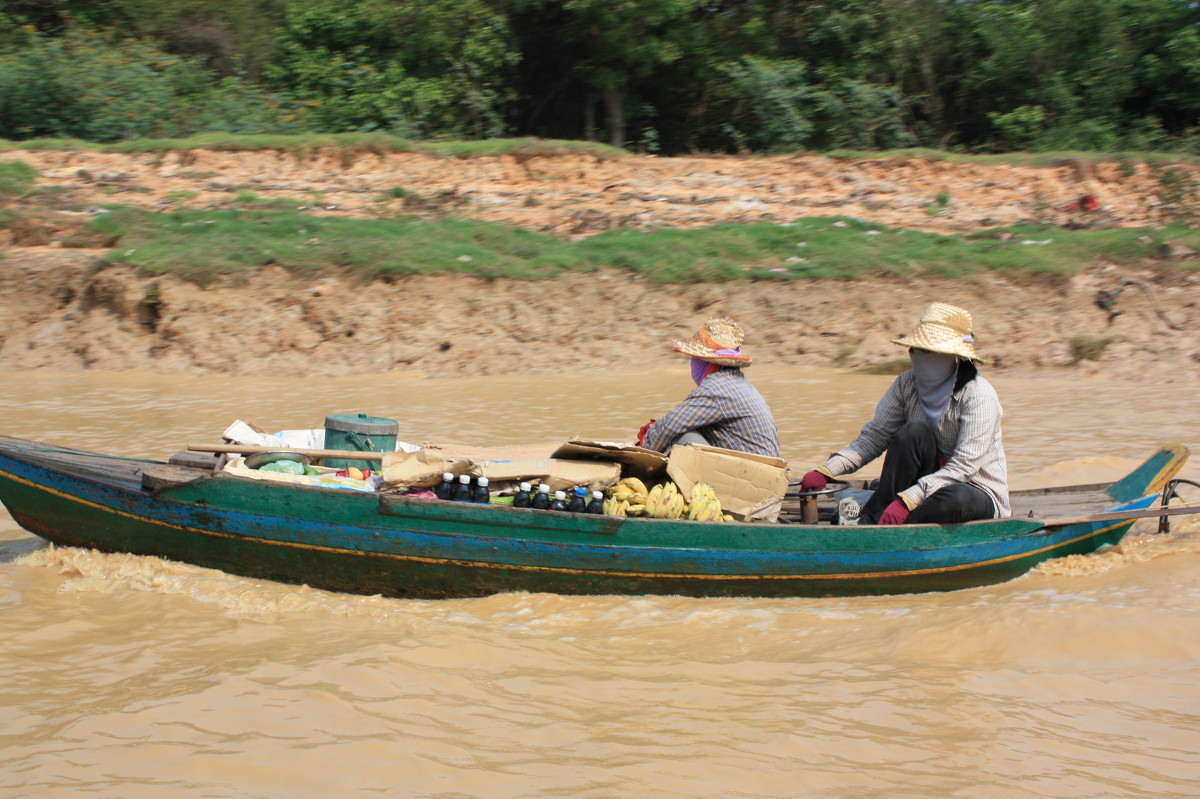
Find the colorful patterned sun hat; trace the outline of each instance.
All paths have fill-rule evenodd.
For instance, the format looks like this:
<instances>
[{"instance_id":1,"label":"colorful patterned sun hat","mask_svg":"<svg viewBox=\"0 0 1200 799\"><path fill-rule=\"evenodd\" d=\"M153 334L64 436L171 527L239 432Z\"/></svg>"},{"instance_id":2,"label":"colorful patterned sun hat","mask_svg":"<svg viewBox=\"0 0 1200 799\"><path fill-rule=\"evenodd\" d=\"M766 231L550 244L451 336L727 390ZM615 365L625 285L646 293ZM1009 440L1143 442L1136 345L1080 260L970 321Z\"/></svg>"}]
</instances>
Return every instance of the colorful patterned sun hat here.
<instances>
[{"instance_id":1,"label":"colorful patterned sun hat","mask_svg":"<svg viewBox=\"0 0 1200 799\"><path fill-rule=\"evenodd\" d=\"M730 317L708 319L700 329L697 334L687 341L672 341L672 350L722 366L745 367L752 363L752 358L741 353L741 346L744 339L744 330Z\"/></svg>"}]
</instances>

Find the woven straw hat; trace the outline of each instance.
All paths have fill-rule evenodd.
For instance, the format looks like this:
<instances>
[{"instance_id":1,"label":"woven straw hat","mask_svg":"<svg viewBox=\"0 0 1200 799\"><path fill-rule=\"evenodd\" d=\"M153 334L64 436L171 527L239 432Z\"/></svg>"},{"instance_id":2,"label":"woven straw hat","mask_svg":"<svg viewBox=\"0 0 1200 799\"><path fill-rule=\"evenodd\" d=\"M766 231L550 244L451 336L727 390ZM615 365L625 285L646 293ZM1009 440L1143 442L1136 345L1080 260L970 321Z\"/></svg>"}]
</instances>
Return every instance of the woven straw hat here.
<instances>
[{"instance_id":1,"label":"woven straw hat","mask_svg":"<svg viewBox=\"0 0 1200 799\"><path fill-rule=\"evenodd\" d=\"M741 353L741 345L744 339L744 331L731 317L708 319L700 329L697 334L687 341L672 341L672 350L722 366L745 367L752 363L752 358ZM717 353L720 351L736 351L737 354Z\"/></svg>"},{"instance_id":2,"label":"woven straw hat","mask_svg":"<svg viewBox=\"0 0 1200 799\"><path fill-rule=\"evenodd\" d=\"M951 355L979 363L987 363L975 353L973 345L975 341L970 313L964 309L946 303L936 302L927 306L916 328L909 334L890 341L896 344L910 348Z\"/></svg>"}]
</instances>

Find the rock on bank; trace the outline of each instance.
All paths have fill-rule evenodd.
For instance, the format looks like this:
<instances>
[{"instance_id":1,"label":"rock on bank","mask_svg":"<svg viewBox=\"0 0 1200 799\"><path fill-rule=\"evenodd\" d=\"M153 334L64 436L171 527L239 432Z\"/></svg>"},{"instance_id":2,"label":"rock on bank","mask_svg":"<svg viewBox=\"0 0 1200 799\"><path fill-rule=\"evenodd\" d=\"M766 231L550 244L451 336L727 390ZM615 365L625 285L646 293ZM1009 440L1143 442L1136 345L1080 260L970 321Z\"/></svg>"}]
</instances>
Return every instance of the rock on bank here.
<instances>
[{"instance_id":1,"label":"rock on bank","mask_svg":"<svg viewBox=\"0 0 1200 799\"><path fill-rule=\"evenodd\" d=\"M170 277L144 277L125 267L99 268L97 252L48 248L11 248L0 262L0 370L148 370L165 373L295 376L379 373L397 370L432 376L542 372L579 369L624 370L675 365L668 341L688 337L708 314L734 314L750 332L746 348L762 363L860 368L905 357L888 339L910 330L925 304L935 299L958 303L974 312L979 350L1002 371L1056 370L1168 381L1200 381L1200 279L1165 270L1134 272L1107 267L1052 281L982 275L971 282L928 283L811 281L652 286L620 271L568 275L551 281L488 280L455 275L416 276L368 285L327 277L304 281L274 267L202 288ZM1098 294L1131 277L1142 284L1123 287L1111 314L1097 303Z\"/></svg>"}]
</instances>

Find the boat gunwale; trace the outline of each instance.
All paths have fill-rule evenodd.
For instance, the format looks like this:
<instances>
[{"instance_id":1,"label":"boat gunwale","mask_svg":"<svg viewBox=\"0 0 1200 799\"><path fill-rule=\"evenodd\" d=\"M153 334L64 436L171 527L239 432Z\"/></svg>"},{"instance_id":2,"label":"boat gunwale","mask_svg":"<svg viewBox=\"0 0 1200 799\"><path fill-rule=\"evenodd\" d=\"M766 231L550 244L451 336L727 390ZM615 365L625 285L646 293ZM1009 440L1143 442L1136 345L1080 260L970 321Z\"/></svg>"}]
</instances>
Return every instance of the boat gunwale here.
<instances>
[{"instance_id":1,"label":"boat gunwale","mask_svg":"<svg viewBox=\"0 0 1200 799\"><path fill-rule=\"evenodd\" d=\"M953 526L883 527L625 519L621 523L661 530L674 528L769 531L778 536L804 531L823 537L823 549L758 551L741 548L654 546L625 541L549 541L524 535L505 537L476 530L425 531L350 523L345 529L392 539L409 549L387 551L313 544L330 534L330 524L187 501L175 496L207 486L264 486L260 481L223 472L188 486L153 491L66 469L69 454L105 458L138 465L163 465L158 461L110 456L79 450L47 449L58 458L18 457L0 436L0 457L46 478L42 483L0 470L0 476L58 496L59 505L46 522L18 512L12 514L36 535L74 545L155 555L239 573L292 583L301 582L281 564L301 563L321 578L302 581L361 594L351 577L327 574L297 555L305 549L327 552L331 564L349 565L348 557L365 557L379 565L362 568L378 582L387 582L389 595L466 596L509 590L550 590L560 593L679 593L700 596L779 596L876 594L955 589L1010 580L1038 562L1066 554L1091 552L1102 543L1115 543L1133 523L1129 520L1047 527L1033 520L984 520ZM842 551L830 549L832 532L916 535L931 530L994 532L1016 526L1023 530L1005 537L917 546L909 540L900 548ZM416 508L434 507L433 501L274 482L272 488L323 498L381 521L384 501ZM57 529L79 504L131 517L136 530L103 524L107 540L86 539ZM312 526L318 533L311 541L292 539L175 524L193 519L245 521L255 516L265 520L263 529ZM1164 448L1123 479L1141 475L1148 485L1170 478L1186 458L1186 447ZM241 542L233 550L263 556L265 562L245 564L203 540L217 536ZM523 509L435 503L458 514L525 513ZM1035 494L1094 492L1095 486L1037 488ZM190 534L162 543L158 534L171 527ZM1156 497L1147 495L1117 507L1150 505ZM396 586L391 570L403 572L414 584ZM141 506L147 516L120 508L123 499L130 508ZM569 551L565 565L556 565L552 557ZM410 545L435 539L441 543L434 548ZM87 492L69 493L71 486L91 486ZM840 560L849 570L833 570ZM897 567L884 568L892 558Z\"/></svg>"}]
</instances>

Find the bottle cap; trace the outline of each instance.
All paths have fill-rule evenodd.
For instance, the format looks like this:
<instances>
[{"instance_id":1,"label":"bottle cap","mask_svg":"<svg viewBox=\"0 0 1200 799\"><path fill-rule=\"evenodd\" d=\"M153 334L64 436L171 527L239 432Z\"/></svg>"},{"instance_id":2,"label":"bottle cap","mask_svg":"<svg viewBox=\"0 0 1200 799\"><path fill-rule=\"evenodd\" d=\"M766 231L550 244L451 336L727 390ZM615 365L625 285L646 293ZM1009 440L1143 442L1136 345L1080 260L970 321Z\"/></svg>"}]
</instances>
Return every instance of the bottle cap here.
<instances>
[{"instance_id":1,"label":"bottle cap","mask_svg":"<svg viewBox=\"0 0 1200 799\"><path fill-rule=\"evenodd\" d=\"M581 486L580 487L576 487L574 492L576 496L582 497L587 495L587 489Z\"/></svg>"},{"instance_id":2,"label":"bottle cap","mask_svg":"<svg viewBox=\"0 0 1200 799\"><path fill-rule=\"evenodd\" d=\"M531 485L527 482L520 482L520 490L524 492L530 491Z\"/></svg>"},{"instance_id":3,"label":"bottle cap","mask_svg":"<svg viewBox=\"0 0 1200 799\"><path fill-rule=\"evenodd\" d=\"M451 483L454 479L453 473L449 472L445 472L443 475L443 480Z\"/></svg>"},{"instance_id":4,"label":"bottle cap","mask_svg":"<svg viewBox=\"0 0 1200 799\"><path fill-rule=\"evenodd\" d=\"M549 492L549 485L545 483L543 483L539 485L539 491L542 491Z\"/></svg>"},{"instance_id":5,"label":"bottle cap","mask_svg":"<svg viewBox=\"0 0 1200 799\"><path fill-rule=\"evenodd\" d=\"M459 476L459 482L463 484L469 484L470 480L470 474L464 474Z\"/></svg>"},{"instance_id":6,"label":"bottle cap","mask_svg":"<svg viewBox=\"0 0 1200 799\"><path fill-rule=\"evenodd\" d=\"M485 487L489 484L488 478L482 476L477 479L477 485Z\"/></svg>"},{"instance_id":7,"label":"bottle cap","mask_svg":"<svg viewBox=\"0 0 1200 799\"><path fill-rule=\"evenodd\" d=\"M603 493L598 490L592 492L592 497L595 499L603 499Z\"/></svg>"},{"instance_id":8,"label":"bottle cap","mask_svg":"<svg viewBox=\"0 0 1200 799\"><path fill-rule=\"evenodd\" d=\"M560 490L555 492L555 498L561 500L565 499L566 495L564 491Z\"/></svg>"}]
</instances>

